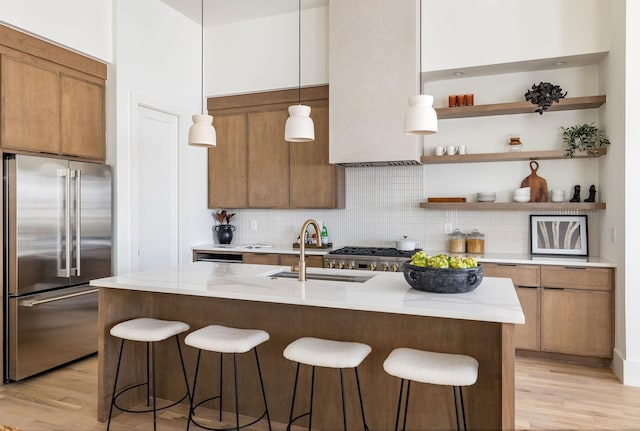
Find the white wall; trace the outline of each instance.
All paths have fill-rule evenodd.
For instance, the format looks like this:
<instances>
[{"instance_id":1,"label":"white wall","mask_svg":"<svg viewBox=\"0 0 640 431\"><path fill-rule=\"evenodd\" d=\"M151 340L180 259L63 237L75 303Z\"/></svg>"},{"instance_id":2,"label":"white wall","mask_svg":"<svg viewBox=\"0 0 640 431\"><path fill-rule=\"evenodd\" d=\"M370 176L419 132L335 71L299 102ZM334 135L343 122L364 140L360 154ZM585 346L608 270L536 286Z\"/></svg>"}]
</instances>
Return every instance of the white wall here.
<instances>
[{"instance_id":1,"label":"white wall","mask_svg":"<svg viewBox=\"0 0 640 431\"><path fill-rule=\"evenodd\" d=\"M117 0L115 16L117 29L115 51L116 76L109 79L115 79L117 112L117 136L116 217L117 273L127 272L131 264L130 247L131 240L130 221L132 205L144 205L144 202L131 202L130 179L131 122L135 115L130 104L136 100L142 100L156 107L180 114L182 118L180 132L182 139L180 158L181 171L180 176L180 261L191 261L190 245L210 240L211 214L206 208L207 186L207 164L206 149L187 146L187 136L192 114L201 112L200 95L200 26L157 0Z\"/></svg>"},{"instance_id":2,"label":"white wall","mask_svg":"<svg viewBox=\"0 0 640 431\"><path fill-rule=\"evenodd\" d=\"M241 93L295 87L298 85L298 12L266 18L255 19L207 28L205 32L205 95L215 95ZM301 80L302 86L324 84L328 83L328 8L322 7L302 11L301 23Z\"/></svg>"},{"instance_id":3,"label":"white wall","mask_svg":"<svg viewBox=\"0 0 640 431\"><path fill-rule=\"evenodd\" d=\"M425 0L423 6L423 27L429 36L423 39L423 67L424 71L450 69L503 63L607 51L609 30L602 19L608 5L607 1L595 0L473 0Z\"/></svg>"},{"instance_id":4,"label":"white wall","mask_svg":"<svg viewBox=\"0 0 640 431\"><path fill-rule=\"evenodd\" d=\"M0 21L21 30L105 62L112 62L112 0L59 0L53 1L31 0L0 0Z\"/></svg>"},{"instance_id":5,"label":"white wall","mask_svg":"<svg viewBox=\"0 0 640 431\"><path fill-rule=\"evenodd\" d=\"M640 158L640 131L637 126L640 115L640 108L637 103L637 98L640 94L640 85L637 78L640 74L640 59L637 54L640 50L640 30L637 25L640 20L640 2L633 0L627 0L625 25L626 33L625 60L625 109L624 113L625 129L625 152L624 161L625 165L624 198L625 211L624 244L624 263L623 267L625 271L624 294L625 321L624 326L626 330L626 362L624 372L624 383L640 386L640 339L637 335L640 331L640 313L638 313L638 304L640 304L640 281L637 276L637 264L640 260L640 245L638 241L640 237L640 225L637 218L640 213L640 175L636 163ZM620 194L619 190L615 191Z\"/></svg>"}]
</instances>

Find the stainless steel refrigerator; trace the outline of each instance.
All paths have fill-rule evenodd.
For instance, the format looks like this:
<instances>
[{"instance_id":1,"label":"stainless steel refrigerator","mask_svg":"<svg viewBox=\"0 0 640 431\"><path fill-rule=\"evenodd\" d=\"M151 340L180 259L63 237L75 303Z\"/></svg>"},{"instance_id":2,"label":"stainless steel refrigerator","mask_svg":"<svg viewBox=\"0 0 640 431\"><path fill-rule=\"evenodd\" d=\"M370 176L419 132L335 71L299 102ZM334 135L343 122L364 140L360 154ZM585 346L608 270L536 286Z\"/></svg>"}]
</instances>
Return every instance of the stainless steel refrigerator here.
<instances>
[{"instance_id":1,"label":"stainless steel refrigerator","mask_svg":"<svg viewBox=\"0 0 640 431\"><path fill-rule=\"evenodd\" d=\"M92 279L111 276L112 214L111 171L108 165L20 155L5 155L3 162L3 234L4 278L3 282L5 381L19 380L96 352L98 345L98 293L87 284Z\"/></svg>"}]
</instances>

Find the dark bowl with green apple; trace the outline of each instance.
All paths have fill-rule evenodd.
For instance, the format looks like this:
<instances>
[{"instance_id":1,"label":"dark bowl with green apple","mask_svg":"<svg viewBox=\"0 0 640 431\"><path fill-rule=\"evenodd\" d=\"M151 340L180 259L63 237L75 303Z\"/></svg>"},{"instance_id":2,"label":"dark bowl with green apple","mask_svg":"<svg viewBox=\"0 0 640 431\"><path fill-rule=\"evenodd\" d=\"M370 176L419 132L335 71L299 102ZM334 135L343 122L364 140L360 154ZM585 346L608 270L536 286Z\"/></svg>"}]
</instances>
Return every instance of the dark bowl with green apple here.
<instances>
[{"instance_id":1,"label":"dark bowl with green apple","mask_svg":"<svg viewBox=\"0 0 640 431\"><path fill-rule=\"evenodd\" d=\"M411 261L405 263L403 271L405 279L410 286L418 290L435 293L464 293L469 292L475 289L481 284L483 277L483 267L473 258L450 257L443 255L431 256L420 255L418 251ZM427 265L439 265L438 267Z\"/></svg>"}]
</instances>

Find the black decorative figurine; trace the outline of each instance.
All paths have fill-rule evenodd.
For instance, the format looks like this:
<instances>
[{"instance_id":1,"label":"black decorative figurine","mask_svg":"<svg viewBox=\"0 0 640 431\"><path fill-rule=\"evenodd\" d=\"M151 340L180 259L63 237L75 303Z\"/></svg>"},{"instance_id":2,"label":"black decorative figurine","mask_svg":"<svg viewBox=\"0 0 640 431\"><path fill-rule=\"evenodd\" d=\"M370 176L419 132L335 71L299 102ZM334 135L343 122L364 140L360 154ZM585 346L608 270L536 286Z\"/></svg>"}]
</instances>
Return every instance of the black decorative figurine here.
<instances>
[{"instance_id":1,"label":"black decorative figurine","mask_svg":"<svg viewBox=\"0 0 640 431\"><path fill-rule=\"evenodd\" d=\"M571 197L570 202L580 202L580 185L575 185L574 188L574 194L572 198Z\"/></svg>"},{"instance_id":2,"label":"black decorative figurine","mask_svg":"<svg viewBox=\"0 0 640 431\"><path fill-rule=\"evenodd\" d=\"M589 197L584 200L584 202L591 202L591 203L595 202L595 198L596 190L595 185L591 185L589 189Z\"/></svg>"}]
</instances>

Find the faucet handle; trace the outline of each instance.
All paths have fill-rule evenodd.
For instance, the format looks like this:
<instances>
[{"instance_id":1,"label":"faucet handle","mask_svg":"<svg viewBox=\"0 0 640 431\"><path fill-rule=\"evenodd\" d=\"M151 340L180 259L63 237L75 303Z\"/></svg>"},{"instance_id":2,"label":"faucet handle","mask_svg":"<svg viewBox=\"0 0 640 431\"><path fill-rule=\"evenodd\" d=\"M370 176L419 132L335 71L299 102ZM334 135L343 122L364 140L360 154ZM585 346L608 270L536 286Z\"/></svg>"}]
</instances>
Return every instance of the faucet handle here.
<instances>
[{"instance_id":1,"label":"faucet handle","mask_svg":"<svg viewBox=\"0 0 640 431\"><path fill-rule=\"evenodd\" d=\"M292 264L290 268L290 271L293 272L299 272L299 264Z\"/></svg>"}]
</instances>

